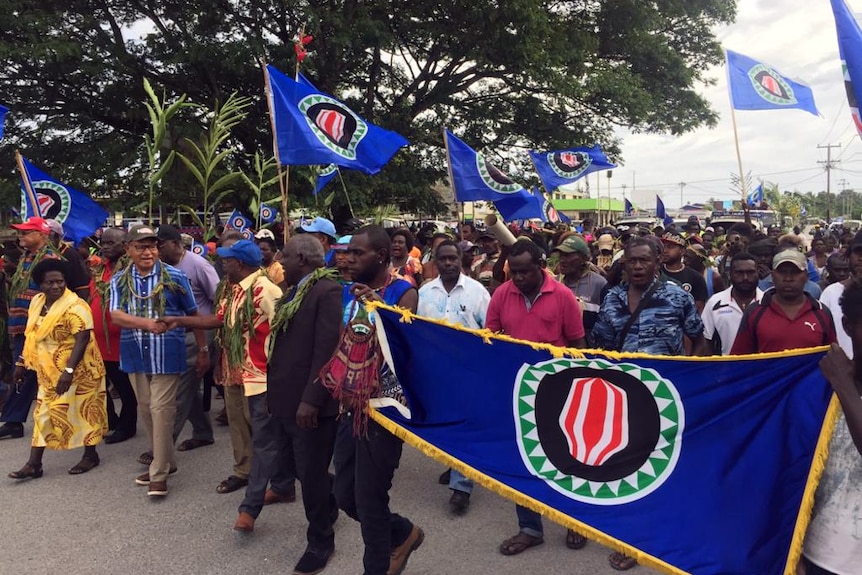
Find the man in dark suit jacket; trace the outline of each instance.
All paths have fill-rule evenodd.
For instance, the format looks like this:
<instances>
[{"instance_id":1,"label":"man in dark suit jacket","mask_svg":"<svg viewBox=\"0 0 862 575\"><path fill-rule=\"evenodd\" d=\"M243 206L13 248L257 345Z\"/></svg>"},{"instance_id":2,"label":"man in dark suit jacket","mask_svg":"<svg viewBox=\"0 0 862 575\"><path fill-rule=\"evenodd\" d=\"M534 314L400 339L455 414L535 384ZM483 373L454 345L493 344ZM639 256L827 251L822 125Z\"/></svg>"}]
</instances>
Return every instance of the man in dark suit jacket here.
<instances>
[{"instance_id":1,"label":"man in dark suit jacket","mask_svg":"<svg viewBox=\"0 0 862 575\"><path fill-rule=\"evenodd\" d=\"M334 549L333 515L337 516L337 507L333 496L328 468L333 452L337 427L338 404L317 380L320 370L333 354L339 341L342 317L342 286L329 275L337 277L336 272L325 273L323 248L319 241L309 235L296 235L283 248L281 263L284 269L286 284L294 286L278 303L275 323L272 327L273 348L270 357L267 381L269 414L280 423L283 441L292 442L295 455L297 476L301 484L303 501L308 522L306 551L296 566L294 574L316 573L324 568ZM302 298L294 315L279 323L279 307L288 306L295 298Z\"/></svg>"}]
</instances>

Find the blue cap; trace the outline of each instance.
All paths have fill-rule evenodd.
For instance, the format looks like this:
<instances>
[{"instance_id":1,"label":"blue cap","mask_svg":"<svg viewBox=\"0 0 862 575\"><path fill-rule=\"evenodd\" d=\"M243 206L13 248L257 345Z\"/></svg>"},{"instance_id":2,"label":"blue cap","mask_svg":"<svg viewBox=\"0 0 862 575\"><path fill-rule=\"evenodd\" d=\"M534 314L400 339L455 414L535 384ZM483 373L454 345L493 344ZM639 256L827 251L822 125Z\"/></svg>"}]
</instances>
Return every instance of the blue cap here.
<instances>
[{"instance_id":1,"label":"blue cap","mask_svg":"<svg viewBox=\"0 0 862 575\"><path fill-rule=\"evenodd\" d=\"M300 226L301 231L309 233L317 232L325 234L334 240L338 237L336 231L334 224L328 219L320 217L316 217L309 223L305 223Z\"/></svg>"},{"instance_id":2,"label":"blue cap","mask_svg":"<svg viewBox=\"0 0 862 575\"><path fill-rule=\"evenodd\" d=\"M228 248L220 247L216 250L219 257L224 258L235 258L247 265L253 267L259 267L262 263L262 255L259 247L253 241L244 239L236 242Z\"/></svg>"}]
</instances>

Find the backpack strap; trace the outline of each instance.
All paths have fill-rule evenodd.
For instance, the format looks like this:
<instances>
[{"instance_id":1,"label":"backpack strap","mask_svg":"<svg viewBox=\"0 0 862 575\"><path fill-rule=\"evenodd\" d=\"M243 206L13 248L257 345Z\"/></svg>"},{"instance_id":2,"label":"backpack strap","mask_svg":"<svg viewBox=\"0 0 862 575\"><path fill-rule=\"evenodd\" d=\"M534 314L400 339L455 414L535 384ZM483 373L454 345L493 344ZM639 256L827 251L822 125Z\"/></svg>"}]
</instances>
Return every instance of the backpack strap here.
<instances>
[{"instance_id":1,"label":"backpack strap","mask_svg":"<svg viewBox=\"0 0 862 575\"><path fill-rule=\"evenodd\" d=\"M752 335L753 346L755 350L759 349L758 342L758 327L759 323L769 306L775 289L771 289L766 291L759 302L752 304L755 308L751 313L750 327Z\"/></svg>"}]
</instances>

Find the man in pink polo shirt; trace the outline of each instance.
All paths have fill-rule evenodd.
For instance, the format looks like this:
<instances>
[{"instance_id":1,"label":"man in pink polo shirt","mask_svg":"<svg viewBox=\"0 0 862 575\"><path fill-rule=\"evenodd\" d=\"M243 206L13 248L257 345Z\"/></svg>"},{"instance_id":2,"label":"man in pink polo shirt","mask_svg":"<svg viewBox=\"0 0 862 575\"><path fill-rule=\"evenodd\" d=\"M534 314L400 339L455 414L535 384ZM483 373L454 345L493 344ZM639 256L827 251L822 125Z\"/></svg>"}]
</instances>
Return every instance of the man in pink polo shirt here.
<instances>
[{"instance_id":1,"label":"man in pink polo shirt","mask_svg":"<svg viewBox=\"0 0 862 575\"><path fill-rule=\"evenodd\" d=\"M485 327L495 332L501 332L517 339L568 347L585 347L585 332L580 308L571 290L557 281L544 269L545 255L538 246L526 238L522 238L512 246L508 258L510 280L504 283L494 291L487 311ZM516 555L529 548L543 543L543 528L540 514L524 507L517 506L519 533L500 544L500 552L506 555ZM586 545L585 537L569 529L566 541L568 547L578 549Z\"/></svg>"}]
</instances>

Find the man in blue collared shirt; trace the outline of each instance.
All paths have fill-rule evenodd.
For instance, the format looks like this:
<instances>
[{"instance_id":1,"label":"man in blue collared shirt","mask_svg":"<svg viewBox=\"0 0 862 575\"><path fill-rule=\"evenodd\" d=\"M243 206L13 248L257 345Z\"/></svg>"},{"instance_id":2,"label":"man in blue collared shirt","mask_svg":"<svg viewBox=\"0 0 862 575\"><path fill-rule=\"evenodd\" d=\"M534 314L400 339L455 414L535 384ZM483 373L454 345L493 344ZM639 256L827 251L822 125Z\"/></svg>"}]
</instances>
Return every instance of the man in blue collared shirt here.
<instances>
[{"instance_id":1,"label":"man in blue collared shirt","mask_svg":"<svg viewBox=\"0 0 862 575\"><path fill-rule=\"evenodd\" d=\"M167 330L165 323L157 321L163 316L197 315L197 307L187 276L179 270L158 260L157 234L149 226L135 226L128 232L127 251L132 263L123 273L115 275L111 281L111 298L110 309L113 321L122 328L120 347L120 369L129 374L138 401L139 413L151 441L153 457L149 472L138 477L136 483L149 486L148 496L163 496L167 494L167 476L175 469L172 434L176 409L176 396L180 374L186 369L185 332L182 328ZM205 334L197 330L198 346L205 346Z\"/></svg>"},{"instance_id":2,"label":"man in blue collared shirt","mask_svg":"<svg viewBox=\"0 0 862 575\"><path fill-rule=\"evenodd\" d=\"M439 273L438 277L422 286L419 291L418 315L444 320L478 330L484 328L487 309L491 298L485 287L477 281L461 273L462 252L454 240L445 240L436 247L434 258ZM446 479L452 494L450 500L450 508L456 513L465 513L469 505L473 482L454 469L441 475L441 482Z\"/></svg>"}]
</instances>

